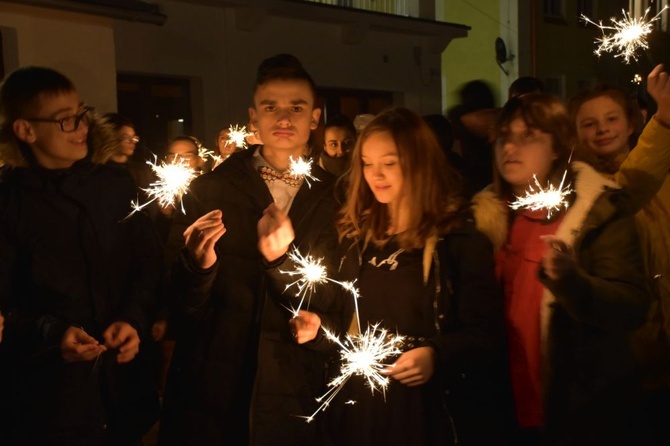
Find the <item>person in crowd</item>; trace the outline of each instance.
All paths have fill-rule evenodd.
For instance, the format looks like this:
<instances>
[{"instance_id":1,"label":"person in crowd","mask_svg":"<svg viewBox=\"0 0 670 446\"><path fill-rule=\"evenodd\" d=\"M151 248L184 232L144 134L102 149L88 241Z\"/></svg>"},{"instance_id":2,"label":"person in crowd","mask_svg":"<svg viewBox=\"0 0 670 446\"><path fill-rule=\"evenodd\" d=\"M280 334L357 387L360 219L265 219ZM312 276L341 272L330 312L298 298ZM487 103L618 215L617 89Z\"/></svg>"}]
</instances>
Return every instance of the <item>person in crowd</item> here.
<instances>
[{"instance_id":1,"label":"person in crowd","mask_svg":"<svg viewBox=\"0 0 670 446\"><path fill-rule=\"evenodd\" d=\"M6 165L0 177L0 308L6 317L3 343L0 347L0 372L3 391L0 400L0 442L4 445L135 445L157 417L158 410L136 393L139 378L131 367L147 332L147 319L154 306L154 295L160 274L161 248L147 218L139 213L128 218L136 187L126 170L104 164L118 152L117 139L92 114L92 109L82 102L72 82L59 72L39 66L17 69L6 78L0 90L0 157Z\"/></svg>"},{"instance_id":2,"label":"person in crowd","mask_svg":"<svg viewBox=\"0 0 670 446\"><path fill-rule=\"evenodd\" d=\"M464 167L462 157L453 150L454 138L454 133L452 124L443 114L433 114L422 117L434 133L445 155L450 166L451 166L462 176Z\"/></svg>"},{"instance_id":3,"label":"person in crowd","mask_svg":"<svg viewBox=\"0 0 670 446\"><path fill-rule=\"evenodd\" d=\"M194 136L180 135L173 138L168 144L165 157L166 161L171 162L177 159L186 161L192 169L203 170L205 163L200 154L200 150L202 146L201 142Z\"/></svg>"},{"instance_id":4,"label":"person in crowd","mask_svg":"<svg viewBox=\"0 0 670 446\"><path fill-rule=\"evenodd\" d=\"M291 244L302 254L329 259L337 244L334 227L335 205L332 176L315 165L310 174L320 181L307 182L288 173L291 161L305 156L311 131L317 128L321 110L315 107L315 83L295 56L281 54L262 61L257 71L250 118L264 144L234 154L215 170L194 180L184 200L185 214L176 215L168 242L168 257L177 256L171 270L172 314L178 325L176 347L168 383L160 436L160 444L193 444L316 445L316 423L306 423L302 416L309 415L317 405L315 398L325 390L325 356L316 350L297 344L289 325L300 303L292 290L283 291L295 279L281 272L296 269L287 253ZM326 317L339 312L338 303L324 284L312 298L308 308Z\"/></svg>"},{"instance_id":5,"label":"person in crowd","mask_svg":"<svg viewBox=\"0 0 670 446\"><path fill-rule=\"evenodd\" d=\"M490 240L477 230L460 192L459 176L450 168L432 131L419 115L405 108L393 108L380 113L362 131L354 151L346 201L340 213L338 228L341 243L340 280L355 281L361 295L357 300L358 312L354 314L352 298L340 297L350 302L347 320L354 318L350 330L352 335L375 324L405 337L401 355L388 360L390 365L380 372L392 380L384 394L372 394L364 376L352 376L322 416L328 418L330 444L339 445L387 444L391 445L502 444L503 407L490 390L499 370L481 380L501 362L504 344L502 296L494 274L493 248ZM321 322L317 314L305 313L297 321L298 338L306 342L316 338Z\"/></svg>"},{"instance_id":6,"label":"person in crowd","mask_svg":"<svg viewBox=\"0 0 670 446\"><path fill-rule=\"evenodd\" d=\"M229 132L229 128L225 127L220 130L216 139L216 157L211 160L207 160L212 166L206 170L210 171L214 169L228 158L233 153L242 149L237 147L236 143L230 139Z\"/></svg>"},{"instance_id":7,"label":"person in crowd","mask_svg":"<svg viewBox=\"0 0 670 446\"><path fill-rule=\"evenodd\" d=\"M485 187L492 182L491 169L493 157L489 131L499 110L495 108L495 102L493 92L488 84L481 80L473 80L464 85L458 92L462 102L450 110L447 116L453 127L454 143L454 151L460 155L463 161L464 183L465 194L469 197Z\"/></svg>"},{"instance_id":8,"label":"person in crowd","mask_svg":"<svg viewBox=\"0 0 670 446\"><path fill-rule=\"evenodd\" d=\"M341 176L347 171L351 157L350 153L354 146L356 139L356 131L351 120L345 116L341 115L336 115L328 119L325 125L324 138L324 146L319 161L319 165L327 171L337 177Z\"/></svg>"},{"instance_id":9,"label":"person in crowd","mask_svg":"<svg viewBox=\"0 0 670 446\"><path fill-rule=\"evenodd\" d=\"M508 99L512 99L512 98L526 94L535 93L546 93L546 88L543 82L539 79L535 77L529 76L523 76L518 78L514 81L510 85L508 89Z\"/></svg>"},{"instance_id":10,"label":"person in crowd","mask_svg":"<svg viewBox=\"0 0 670 446\"><path fill-rule=\"evenodd\" d=\"M107 113L102 116L102 124L110 127L115 134L118 140L118 151L110 157L109 163L114 163L124 167L129 171L139 189L138 193L142 198L142 203L150 200L143 189L147 188L153 180L153 174L149 166L145 160L137 160L136 153L136 149L140 139L136 132L134 124L126 117L117 113ZM155 209L153 206L149 212L150 216L155 214Z\"/></svg>"},{"instance_id":11,"label":"person in crowd","mask_svg":"<svg viewBox=\"0 0 670 446\"><path fill-rule=\"evenodd\" d=\"M604 178L586 163L578 161L568 164L574 143L573 125L565 107L559 99L547 94L527 94L510 99L504 107L494 129L497 179L492 190L483 191L475 197L476 215L481 214L482 230L497 242L497 273L503 286L510 372L517 424L514 444L643 444L644 431L640 414L639 397L634 385L634 366L628 340L630 333L642 324L650 301L633 219L619 205L624 194L615 183ZM565 188L571 191L565 198L567 204L556 209L509 209L515 198L524 196L536 182L544 187Z\"/></svg>"},{"instance_id":12,"label":"person in crowd","mask_svg":"<svg viewBox=\"0 0 670 446\"><path fill-rule=\"evenodd\" d=\"M126 164L135 152L136 145L139 141L139 137L137 135L132 121L117 113L106 113L102 118L105 122L112 126L112 128L117 134L119 141L119 148L118 152L112 155L110 159L112 161L119 164Z\"/></svg>"},{"instance_id":13,"label":"person in crowd","mask_svg":"<svg viewBox=\"0 0 670 446\"><path fill-rule=\"evenodd\" d=\"M641 385L645 392L646 403L644 407L653 432L653 445L667 442L665 423L670 412L666 403L670 397L670 318L670 251L670 83L660 64L648 75L647 86L650 97L657 103L657 112L651 117L632 151L629 137L633 133L637 112L625 91L611 86L601 85L583 91L573 97L569 103L571 114L575 124L581 148L591 156L596 167L601 173L627 188L631 197L630 211L636 212L636 220L641 239L641 246L647 279L653 283L652 289L654 298L645 325L634 334L633 343L641 374Z\"/></svg>"}]
</instances>

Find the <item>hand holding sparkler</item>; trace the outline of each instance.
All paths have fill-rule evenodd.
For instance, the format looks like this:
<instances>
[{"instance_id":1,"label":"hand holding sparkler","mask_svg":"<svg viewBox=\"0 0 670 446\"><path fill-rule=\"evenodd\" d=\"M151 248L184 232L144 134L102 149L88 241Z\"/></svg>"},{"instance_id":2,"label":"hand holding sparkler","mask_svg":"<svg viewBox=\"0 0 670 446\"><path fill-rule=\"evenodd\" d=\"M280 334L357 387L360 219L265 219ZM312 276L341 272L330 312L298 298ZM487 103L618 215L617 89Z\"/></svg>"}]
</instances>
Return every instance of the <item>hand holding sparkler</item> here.
<instances>
[{"instance_id":1,"label":"hand holding sparkler","mask_svg":"<svg viewBox=\"0 0 670 446\"><path fill-rule=\"evenodd\" d=\"M565 278L576 269L576 262L571 247L562 240L555 236L549 235L540 237L548 247L542 259L542 266L545 273L550 280L559 280Z\"/></svg>"},{"instance_id":2,"label":"hand holding sparkler","mask_svg":"<svg viewBox=\"0 0 670 446\"><path fill-rule=\"evenodd\" d=\"M273 203L264 210L263 215L258 223L258 244L259 250L268 262L272 262L285 254L295 237L294 231L291 221L286 213L281 210Z\"/></svg>"},{"instance_id":3,"label":"hand holding sparkler","mask_svg":"<svg viewBox=\"0 0 670 446\"><path fill-rule=\"evenodd\" d=\"M434 373L435 353L433 347L420 347L404 352L393 365L385 368L382 372L403 384L412 387L424 384L430 380Z\"/></svg>"},{"instance_id":4,"label":"hand holding sparkler","mask_svg":"<svg viewBox=\"0 0 670 446\"><path fill-rule=\"evenodd\" d=\"M139 351L140 339L135 328L126 322L117 321L111 324L103 333L103 338L105 341L105 347L112 349L118 349L117 360L118 363L126 363L134 359Z\"/></svg>"},{"instance_id":5,"label":"hand holding sparkler","mask_svg":"<svg viewBox=\"0 0 670 446\"><path fill-rule=\"evenodd\" d=\"M670 128L670 76L668 72L663 71L663 65L659 64L652 70L647 79L647 89L651 97L653 98L657 105L657 111L654 117L664 126Z\"/></svg>"},{"instance_id":6,"label":"hand holding sparkler","mask_svg":"<svg viewBox=\"0 0 670 446\"><path fill-rule=\"evenodd\" d=\"M104 346L100 345L96 339L89 335L80 327L71 326L65 331L60 345L62 358L67 362L76 362L91 361L95 359L108 348Z\"/></svg>"},{"instance_id":7,"label":"hand holding sparkler","mask_svg":"<svg viewBox=\"0 0 670 446\"><path fill-rule=\"evenodd\" d=\"M183 235L185 240L185 245L193 261L202 269L208 269L216 262L217 258L215 247L216 243L226 231L225 227L222 220L222 212L219 210L214 210L202 216L186 229Z\"/></svg>"},{"instance_id":8,"label":"hand holding sparkler","mask_svg":"<svg viewBox=\"0 0 670 446\"><path fill-rule=\"evenodd\" d=\"M299 310L297 316L291 319L289 322L295 339L298 344L303 344L315 339L321 325L321 318L315 313L303 310Z\"/></svg>"}]
</instances>

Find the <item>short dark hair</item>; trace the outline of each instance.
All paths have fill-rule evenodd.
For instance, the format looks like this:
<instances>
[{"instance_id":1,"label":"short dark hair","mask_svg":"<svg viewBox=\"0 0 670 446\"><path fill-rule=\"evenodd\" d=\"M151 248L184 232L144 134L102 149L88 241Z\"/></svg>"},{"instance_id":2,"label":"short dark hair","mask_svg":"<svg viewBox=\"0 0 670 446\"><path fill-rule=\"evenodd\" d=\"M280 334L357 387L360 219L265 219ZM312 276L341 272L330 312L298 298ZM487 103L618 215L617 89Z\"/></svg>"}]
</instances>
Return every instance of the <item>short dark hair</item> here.
<instances>
[{"instance_id":1,"label":"short dark hair","mask_svg":"<svg viewBox=\"0 0 670 446\"><path fill-rule=\"evenodd\" d=\"M119 132L123 127L129 127L135 130L135 126L131 120L120 114L116 113L105 113L102 118L103 122L109 124L115 132Z\"/></svg>"},{"instance_id":2,"label":"short dark hair","mask_svg":"<svg viewBox=\"0 0 670 446\"><path fill-rule=\"evenodd\" d=\"M41 94L53 96L62 93L75 91L74 84L64 75L52 69L43 67L30 66L16 70L7 77L0 90L0 119L7 125L12 125L15 120L33 113L38 99Z\"/></svg>"},{"instance_id":3,"label":"short dark hair","mask_svg":"<svg viewBox=\"0 0 670 446\"><path fill-rule=\"evenodd\" d=\"M356 137L357 133L355 128L351 119L346 116L342 115L334 115L329 117L326 123L325 122L324 130L333 127L343 128L350 132L352 136Z\"/></svg>"},{"instance_id":4,"label":"short dark hair","mask_svg":"<svg viewBox=\"0 0 670 446\"><path fill-rule=\"evenodd\" d=\"M255 93L258 87L275 80L301 80L307 82L311 90L314 97L316 97L316 85L310 75L304 68L301 62L294 56L290 54L278 54L262 61L258 67L256 76L256 80L253 91Z\"/></svg>"},{"instance_id":5,"label":"short dark hair","mask_svg":"<svg viewBox=\"0 0 670 446\"><path fill-rule=\"evenodd\" d=\"M525 94L534 93L542 93L546 92L546 88L543 82L539 79L535 77L529 76L522 76L515 80L510 86L508 90L508 97L511 98Z\"/></svg>"}]
</instances>

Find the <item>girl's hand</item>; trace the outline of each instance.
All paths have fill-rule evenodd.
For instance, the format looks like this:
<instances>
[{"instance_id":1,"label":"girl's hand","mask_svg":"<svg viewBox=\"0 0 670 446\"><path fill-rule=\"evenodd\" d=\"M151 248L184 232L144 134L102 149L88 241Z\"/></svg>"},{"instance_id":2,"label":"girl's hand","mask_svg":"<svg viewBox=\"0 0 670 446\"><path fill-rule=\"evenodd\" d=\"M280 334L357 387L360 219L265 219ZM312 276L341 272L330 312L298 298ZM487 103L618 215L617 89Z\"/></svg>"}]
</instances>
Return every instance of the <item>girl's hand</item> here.
<instances>
[{"instance_id":1,"label":"girl's hand","mask_svg":"<svg viewBox=\"0 0 670 446\"><path fill-rule=\"evenodd\" d=\"M559 280L565 277L576 269L576 264L572 250L565 242L554 236L541 236L542 240L547 244L548 248L542 259L542 266L546 275L552 280Z\"/></svg>"},{"instance_id":2,"label":"girl's hand","mask_svg":"<svg viewBox=\"0 0 670 446\"><path fill-rule=\"evenodd\" d=\"M420 347L408 351L402 354L392 366L385 368L382 372L395 379L401 383L410 387L421 385L429 381L434 373L435 353L432 347Z\"/></svg>"}]
</instances>

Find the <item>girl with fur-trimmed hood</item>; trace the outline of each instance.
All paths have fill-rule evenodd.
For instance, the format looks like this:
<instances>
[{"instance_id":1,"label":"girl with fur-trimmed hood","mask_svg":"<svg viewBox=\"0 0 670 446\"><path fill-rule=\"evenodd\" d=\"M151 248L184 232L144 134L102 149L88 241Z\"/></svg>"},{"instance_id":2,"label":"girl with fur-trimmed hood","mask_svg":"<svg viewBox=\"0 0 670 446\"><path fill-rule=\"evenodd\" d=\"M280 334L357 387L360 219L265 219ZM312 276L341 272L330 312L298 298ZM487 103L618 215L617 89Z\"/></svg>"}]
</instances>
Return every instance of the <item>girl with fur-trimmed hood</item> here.
<instances>
[{"instance_id":1,"label":"girl with fur-trimmed hood","mask_svg":"<svg viewBox=\"0 0 670 446\"><path fill-rule=\"evenodd\" d=\"M510 100L504 107L494 129L497 178L496 185L474 197L480 228L498 241L497 272L503 286L510 372L518 429L518 440L533 444L637 444L644 433L637 421L637 397L633 384L633 360L627 341L628 333L643 322L650 301L644 277L637 233L622 190L587 164L577 161L568 164L574 140L573 126L561 100L545 94L529 94ZM543 186L550 184L558 189L566 169L568 174L564 185L570 186L569 206L551 214L547 210L507 209L516 196L524 196L535 178Z\"/></svg>"}]
</instances>

